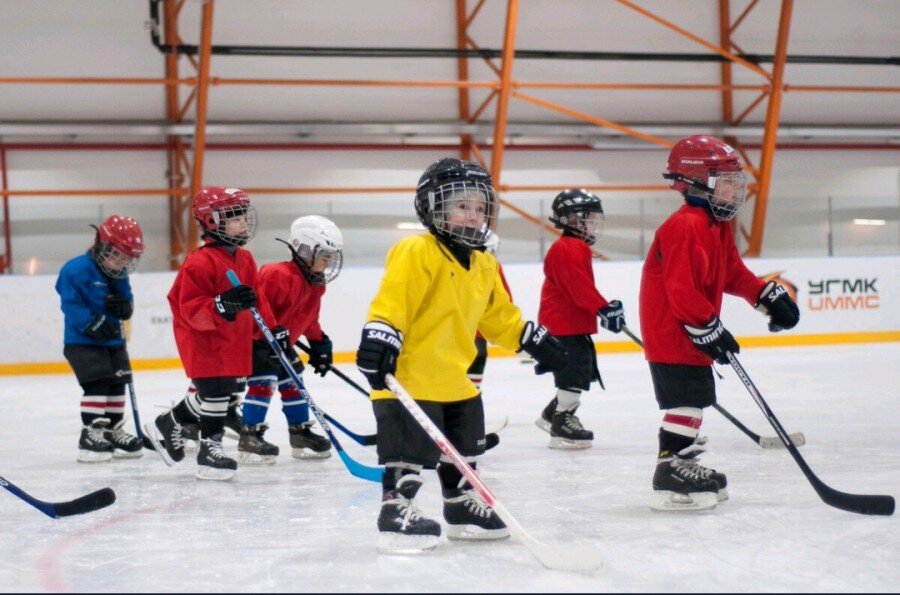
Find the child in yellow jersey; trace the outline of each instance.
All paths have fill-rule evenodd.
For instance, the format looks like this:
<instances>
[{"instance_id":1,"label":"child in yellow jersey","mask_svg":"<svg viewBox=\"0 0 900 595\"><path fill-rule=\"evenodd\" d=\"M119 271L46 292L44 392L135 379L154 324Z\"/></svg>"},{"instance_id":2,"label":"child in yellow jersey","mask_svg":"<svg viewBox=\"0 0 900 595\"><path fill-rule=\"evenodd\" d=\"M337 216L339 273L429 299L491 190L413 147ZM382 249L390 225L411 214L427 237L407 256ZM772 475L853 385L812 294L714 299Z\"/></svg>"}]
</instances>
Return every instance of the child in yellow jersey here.
<instances>
[{"instance_id":1,"label":"child in yellow jersey","mask_svg":"<svg viewBox=\"0 0 900 595\"><path fill-rule=\"evenodd\" d=\"M538 363L536 370L539 374L564 366L566 351L546 329L525 321L502 284L496 258L479 249L491 235L497 219L498 206L490 175L476 163L447 158L433 163L420 178L415 201L418 218L429 232L399 241L387 254L383 282L370 308L357 356L357 365L372 387L371 397L377 424L378 461L385 465L382 506L378 521L379 551L392 553L420 551L436 547L441 531L440 524L419 514L412 501L422 484L419 474L423 468L437 468L444 500L444 515L450 539L497 539L509 536L505 525L478 495L385 386L385 375L393 373L474 469L476 456L484 453L484 409L479 392L466 375L477 351L472 338L477 330L490 341L510 349L527 351Z\"/></svg>"}]
</instances>

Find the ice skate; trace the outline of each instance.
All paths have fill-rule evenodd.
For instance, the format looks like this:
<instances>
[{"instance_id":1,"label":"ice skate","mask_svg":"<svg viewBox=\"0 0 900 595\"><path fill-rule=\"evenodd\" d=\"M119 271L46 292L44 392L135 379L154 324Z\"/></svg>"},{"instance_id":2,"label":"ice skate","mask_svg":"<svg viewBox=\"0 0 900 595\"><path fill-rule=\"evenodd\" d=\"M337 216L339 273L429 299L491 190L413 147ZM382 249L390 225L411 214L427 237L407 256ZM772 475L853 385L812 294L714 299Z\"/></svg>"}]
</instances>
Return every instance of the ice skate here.
<instances>
[{"instance_id":1,"label":"ice skate","mask_svg":"<svg viewBox=\"0 0 900 595\"><path fill-rule=\"evenodd\" d=\"M265 423L253 425L245 425L242 429L240 439L238 445L238 459L240 464L253 466L258 465L271 465L275 464L280 451L279 447L264 440L264 434L268 427Z\"/></svg>"},{"instance_id":2,"label":"ice skate","mask_svg":"<svg viewBox=\"0 0 900 595\"><path fill-rule=\"evenodd\" d=\"M377 523L379 534L377 545L377 552L387 554L415 554L431 550L437 547L441 531L440 523L420 515L413 501L422 484L421 479L415 475L407 475L400 478L396 488L384 494L381 509Z\"/></svg>"},{"instance_id":3,"label":"ice skate","mask_svg":"<svg viewBox=\"0 0 900 595\"><path fill-rule=\"evenodd\" d=\"M182 433L182 425L176 420L171 410L155 418L155 422L143 424L145 433L150 439L150 443L159 454L163 461L169 466L184 459L185 454Z\"/></svg>"},{"instance_id":4,"label":"ice skate","mask_svg":"<svg viewBox=\"0 0 900 595\"><path fill-rule=\"evenodd\" d=\"M222 434L217 434L208 439L201 438L197 459L198 469L195 476L199 479L225 481L234 477L237 467L237 462L225 454L222 445Z\"/></svg>"},{"instance_id":5,"label":"ice skate","mask_svg":"<svg viewBox=\"0 0 900 595\"><path fill-rule=\"evenodd\" d=\"M292 457L298 459L324 459L331 456L331 442L325 437L317 434L312 431L312 422L305 422L300 424L292 425L288 427L292 452Z\"/></svg>"},{"instance_id":6,"label":"ice skate","mask_svg":"<svg viewBox=\"0 0 900 595\"><path fill-rule=\"evenodd\" d=\"M558 401L556 397L554 397L547 406L543 409L539 418L535 422L536 426L549 433L551 428L553 413L555 412Z\"/></svg>"},{"instance_id":7,"label":"ice skate","mask_svg":"<svg viewBox=\"0 0 900 595\"><path fill-rule=\"evenodd\" d=\"M124 426L125 422L123 418L110 429L104 431L104 436L114 447L113 456L116 458L139 458L143 456L143 442L135 436L124 431Z\"/></svg>"},{"instance_id":8,"label":"ice skate","mask_svg":"<svg viewBox=\"0 0 900 595\"><path fill-rule=\"evenodd\" d=\"M719 486L714 480L703 478L693 462L682 458L676 455L658 459L652 483L654 492L653 498L650 505L652 509L663 511L696 511L710 509L717 505Z\"/></svg>"},{"instance_id":9,"label":"ice skate","mask_svg":"<svg viewBox=\"0 0 900 595\"><path fill-rule=\"evenodd\" d=\"M228 407L225 420L224 436L234 440L239 440L243 426L244 426L241 408L240 404Z\"/></svg>"},{"instance_id":10,"label":"ice skate","mask_svg":"<svg viewBox=\"0 0 900 595\"><path fill-rule=\"evenodd\" d=\"M87 463L106 462L112 459L115 447L106 437L106 429L109 423L107 418L94 419L89 425L83 426L78 445L79 449L77 457L77 462Z\"/></svg>"},{"instance_id":11,"label":"ice skate","mask_svg":"<svg viewBox=\"0 0 900 595\"><path fill-rule=\"evenodd\" d=\"M199 424L193 423L182 423L182 429L183 445L186 453L195 453L199 449L200 431Z\"/></svg>"},{"instance_id":12,"label":"ice skate","mask_svg":"<svg viewBox=\"0 0 900 595\"><path fill-rule=\"evenodd\" d=\"M699 456L707 450L705 446L708 442L708 437L698 437L693 444L678 452L678 456L682 458L686 464L691 465L702 478L714 480L718 485L717 499L719 503L729 498L727 490L727 479L725 474L699 464L698 460Z\"/></svg>"},{"instance_id":13,"label":"ice skate","mask_svg":"<svg viewBox=\"0 0 900 595\"><path fill-rule=\"evenodd\" d=\"M449 539L470 540L496 540L509 538L509 529L474 489L459 490L460 494L449 498L444 497L443 515L447 525L447 535Z\"/></svg>"},{"instance_id":14,"label":"ice skate","mask_svg":"<svg viewBox=\"0 0 900 595\"><path fill-rule=\"evenodd\" d=\"M555 410L552 419L550 431L551 439L548 447L555 449L584 449L592 447L593 443L593 432L584 429L579 419L575 414L576 407L574 410L560 412Z\"/></svg>"}]
</instances>

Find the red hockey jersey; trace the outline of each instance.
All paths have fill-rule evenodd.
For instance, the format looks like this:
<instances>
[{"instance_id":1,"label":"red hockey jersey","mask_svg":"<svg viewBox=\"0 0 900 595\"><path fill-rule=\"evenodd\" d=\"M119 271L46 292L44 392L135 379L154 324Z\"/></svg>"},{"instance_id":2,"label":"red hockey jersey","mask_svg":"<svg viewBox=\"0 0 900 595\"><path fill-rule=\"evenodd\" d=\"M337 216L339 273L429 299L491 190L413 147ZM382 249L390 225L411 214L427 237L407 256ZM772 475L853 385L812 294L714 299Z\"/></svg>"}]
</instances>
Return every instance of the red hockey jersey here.
<instances>
[{"instance_id":1,"label":"red hockey jersey","mask_svg":"<svg viewBox=\"0 0 900 595\"><path fill-rule=\"evenodd\" d=\"M323 285L311 285L296 264L291 261L263 265L259 271L258 282L261 291L265 296L271 308L278 325L288 328L292 345L301 335L312 341L320 341L324 337L319 322L321 299L327 288ZM257 330L256 337L262 338L261 332Z\"/></svg>"},{"instance_id":2,"label":"red hockey jersey","mask_svg":"<svg viewBox=\"0 0 900 595\"><path fill-rule=\"evenodd\" d=\"M186 373L189 378L240 377L249 375L252 370L251 354L252 338L256 324L249 311L238 312L235 322L226 321L216 310L214 300L216 296L233 287L226 276L227 270L234 270L243 284L253 287L259 298L258 309L269 326L276 324L264 295L258 289L256 264L250 252L238 247L233 255L222 247L208 243L188 254L167 297L173 316L173 324L176 343Z\"/></svg>"},{"instance_id":3,"label":"red hockey jersey","mask_svg":"<svg viewBox=\"0 0 900 595\"><path fill-rule=\"evenodd\" d=\"M592 266L592 254L588 244L579 238L564 236L556 240L551 246L544 259L544 270L545 278L542 288L538 319L539 323L545 325L554 336L595 334L598 330L597 311L609 304L596 288Z\"/></svg>"},{"instance_id":4,"label":"red hockey jersey","mask_svg":"<svg viewBox=\"0 0 900 595\"><path fill-rule=\"evenodd\" d=\"M714 220L705 207L696 207L685 204L665 221L657 231L643 267L639 301L641 329L646 359L651 362L703 366L711 365L712 359L697 349L689 339L683 325L701 326L720 314L723 293L739 296L754 305L765 283L746 268L735 245L731 225Z\"/></svg>"}]
</instances>

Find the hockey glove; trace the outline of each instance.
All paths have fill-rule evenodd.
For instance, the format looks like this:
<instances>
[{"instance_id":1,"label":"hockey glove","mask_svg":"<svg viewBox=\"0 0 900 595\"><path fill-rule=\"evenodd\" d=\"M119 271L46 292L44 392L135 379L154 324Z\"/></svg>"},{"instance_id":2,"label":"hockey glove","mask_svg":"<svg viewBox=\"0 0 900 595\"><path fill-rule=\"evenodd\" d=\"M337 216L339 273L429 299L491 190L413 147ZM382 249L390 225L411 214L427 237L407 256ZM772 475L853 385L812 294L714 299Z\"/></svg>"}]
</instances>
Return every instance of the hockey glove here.
<instances>
[{"instance_id":1,"label":"hockey glove","mask_svg":"<svg viewBox=\"0 0 900 595\"><path fill-rule=\"evenodd\" d=\"M785 287L773 281L769 281L762 290L755 308L759 311L769 316L769 322L768 327L771 333L794 328L799 321L799 309Z\"/></svg>"},{"instance_id":2,"label":"hockey glove","mask_svg":"<svg viewBox=\"0 0 900 595\"><path fill-rule=\"evenodd\" d=\"M520 340L521 348L537 361L535 371L538 375L564 368L567 362L567 352L560 342L542 325L536 327L534 322L528 321L525 325Z\"/></svg>"},{"instance_id":3,"label":"hockey glove","mask_svg":"<svg viewBox=\"0 0 900 595\"><path fill-rule=\"evenodd\" d=\"M256 306L258 302L256 294L252 287L245 285L239 285L230 289L215 297L215 306L218 313L229 322L233 322L239 312Z\"/></svg>"},{"instance_id":4,"label":"hockey glove","mask_svg":"<svg viewBox=\"0 0 900 595\"><path fill-rule=\"evenodd\" d=\"M119 294L110 294L105 301L105 310L108 315L124 320L130 319L133 313L133 302L123 295Z\"/></svg>"},{"instance_id":5,"label":"hockey glove","mask_svg":"<svg viewBox=\"0 0 900 595\"><path fill-rule=\"evenodd\" d=\"M386 390L385 378L387 374L392 374L396 371L397 361L402 344L402 335L395 329L386 323L378 321L371 321L364 326L360 345L357 354L356 364L358 368L365 376L371 387L375 390Z\"/></svg>"},{"instance_id":6,"label":"hockey glove","mask_svg":"<svg viewBox=\"0 0 900 595\"><path fill-rule=\"evenodd\" d=\"M121 323L113 318L108 318L104 313L96 316L84 331L86 334L100 342L105 342L121 338L122 336Z\"/></svg>"},{"instance_id":7,"label":"hockey glove","mask_svg":"<svg viewBox=\"0 0 900 595\"><path fill-rule=\"evenodd\" d=\"M714 316L710 322L700 328L688 325L684 326L692 343L701 351L705 353L719 364L725 365L729 364L726 352L736 354L740 352L739 345L732 335L722 324L718 317Z\"/></svg>"},{"instance_id":8,"label":"hockey glove","mask_svg":"<svg viewBox=\"0 0 900 595\"><path fill-rule=\"evenodd\" d=\"M316 373L323 377L327 374L333 362L333 345L331 339L323 333L323 338L319 341L309 340L309 362Z\"/></svg>"},{"instance_id":9,"label":"hockey glove","mask_svg":"<svg viewBox=\"0 0 900 595\"><path fill-rule=\"evenodd\" d=\"M599 309L597 313L603 328L613 333L617 333L621 332L622 328L625 324L624 312L624 308L620 300L613 300L604 308Z\"/></svg>"}]
</instances>

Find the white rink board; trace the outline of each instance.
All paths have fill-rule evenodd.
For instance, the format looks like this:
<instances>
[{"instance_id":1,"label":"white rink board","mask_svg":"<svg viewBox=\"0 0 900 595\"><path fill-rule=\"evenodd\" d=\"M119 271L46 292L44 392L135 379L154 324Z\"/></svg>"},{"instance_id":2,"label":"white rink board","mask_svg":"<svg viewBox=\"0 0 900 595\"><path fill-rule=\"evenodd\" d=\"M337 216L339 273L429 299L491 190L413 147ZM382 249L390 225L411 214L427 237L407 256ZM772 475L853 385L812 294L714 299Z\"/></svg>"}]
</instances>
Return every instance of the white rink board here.
<instances>
[{"instance_id":1,"label":"white rink board","mask_svg":"<svg viewBox=\"0 0 900 595\"><path fill-rule=\"evenodd\" d=\"M781 273L781 278L796 286L802 314L800 325L792 332L805 335L814 334L898 331L900 326L900 256L860 258L770 259L747 259L747 265L758 275ZM0 364L62 361L62 314L54 287L56 276L0 276L0 310L3 314L5 339L0 345ZM171 315L166 297L174 278L174 272L150 273L137 272L132 280L136 303L131 332L129 351L133 360L177 358L171 327ZM328 287L321 314L323 327L335 343L335 351L355 351L371 299L376 293L382 274L381 267L345 267L339 278ZM594 262L595 276L599 290L609 299L622 299L628 324L636 333L639 329L638 298L642 261ZM504 267L514 298L528 319L537 316L543 273L541 264L512 264ZM767 335L765 319L740 299L726 297L721 319L737 338ZM602 331L596 338L604 342L627 341L626 337L615 337Z\"/></svg>"}]
</instances>

